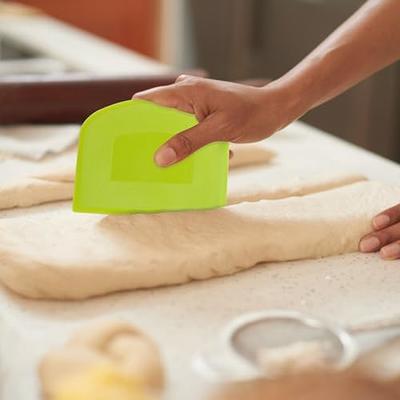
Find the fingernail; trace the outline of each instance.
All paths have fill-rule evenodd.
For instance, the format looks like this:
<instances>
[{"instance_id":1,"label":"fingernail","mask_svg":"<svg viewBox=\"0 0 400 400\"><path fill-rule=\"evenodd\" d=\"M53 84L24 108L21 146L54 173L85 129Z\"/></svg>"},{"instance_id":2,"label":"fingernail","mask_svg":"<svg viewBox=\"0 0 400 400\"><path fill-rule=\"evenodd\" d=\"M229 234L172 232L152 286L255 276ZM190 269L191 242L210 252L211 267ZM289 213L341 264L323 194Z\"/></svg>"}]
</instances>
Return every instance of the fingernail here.
<instances>
[{"instance_id":1,"label":"fingernail","mask_svg":"<svg viewBox=\"0 0 400 400\"><path fill-rule=\"evenodd\" d=\"M395 259L400 257L400 244L398 243L393 243L391 244L386 246L382 248L380 252L383 258L388 259Z\"/></svg>"},{"instance_id":2,"label":"fingernail","mask_svg":"<svg viewBox=\"0 0 400 400\"><path fill-rule=\"evenodd\" d=\"M379 248L380 244L380 242L378 238L374 237L370 237L362 240L361 240L360 244L360 248L361 252L371 252L375 251Z\"/></svg>"},{"instance_id":3,"label":"fingernail","mask_svg":"<svg viewBox=\"0 0 400 400\"><path fill-rule=\"evenodd\" d=\"M376 229L381 229L387 227L390 223L390 217L384 214L376 216L373 220L373 224Z\"/></svg>"},{"instance_id":4,"label":"fingernail","mask_svg":"<svg viewBox=\"0 0 400 400\"><path fill-rule=\"evenodd\" d=\"M170 147L165 147L161 149L156 153L155 158L156 163L160 166L167 166L171 164L177 160L177 155L174 149Z\"/></svg>"}]
</instances>

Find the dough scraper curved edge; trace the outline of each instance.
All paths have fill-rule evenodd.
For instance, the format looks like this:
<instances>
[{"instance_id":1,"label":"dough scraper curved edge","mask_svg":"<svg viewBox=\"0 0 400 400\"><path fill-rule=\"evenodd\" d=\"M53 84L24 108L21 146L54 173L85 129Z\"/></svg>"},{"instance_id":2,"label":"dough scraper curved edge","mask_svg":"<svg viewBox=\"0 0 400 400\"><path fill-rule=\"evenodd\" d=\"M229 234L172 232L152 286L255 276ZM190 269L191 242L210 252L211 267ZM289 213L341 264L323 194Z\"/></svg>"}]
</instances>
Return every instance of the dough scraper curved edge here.
<instances>
[{"instance_id":1,"label":"dough scraper curved edge","mask_svg":"<svg viewBox=\"0 0 400 400\"><path fill-rule=\"evenodd\" d=\"M174 165L162 168L154 163L154 154L159 147L175 134L195 126L198 122L193 115L174 109L160 106L148 101L140 100L128 100L100 109L87 118L81 128L79 141L73 204L73 210L77 212L117 214L210 209L226 205L227 197L228 151L228 143L222 142L211 143L197 151L186 159Z\"/></svg>"}]
</instances>

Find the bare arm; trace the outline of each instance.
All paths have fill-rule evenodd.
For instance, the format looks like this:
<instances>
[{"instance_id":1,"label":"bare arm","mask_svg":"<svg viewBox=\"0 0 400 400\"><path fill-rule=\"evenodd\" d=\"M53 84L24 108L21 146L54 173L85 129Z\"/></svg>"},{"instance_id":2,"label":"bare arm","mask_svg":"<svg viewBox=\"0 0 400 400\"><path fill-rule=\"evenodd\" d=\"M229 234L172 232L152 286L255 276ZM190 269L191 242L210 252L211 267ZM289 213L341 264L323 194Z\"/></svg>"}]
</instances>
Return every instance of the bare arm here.
<instances>
[{"instance_id":1,"label":"bare arm","mask_svg":"<svg viewBox=\"0 0 400 400\"><path fill-rule=\"evenodd\" d=\"M332 34L302 61L278 81L284 86L298 93L300 106L304 110L309 110L331 99L383 68L400 59L400 0L370 0Z\"/></svg>"},{"instance_id":2,"label":"bare arm","mask_svg":"<svg viewBox=\"0 0 400 400\"><path fill-rule=\"evenodd\" d=\"M156 162L162 166L169 165L186 157L199 148L213 141L222 141L249 142L263 139L300 117L308 111L336 96L357 83L400 58L400 0L370 0L302 61L284 76L263 88L256 88L232 83L185 76L180 77L174 85L155 88L135 95L135 97L149 100L163 105L177 108L195 114L201 124L174 137L156 153Z\"/></svg>"},{"instance_id":3,"label":"bare arm","mask_svg":"<svg viewBox=\"0 0 400 400\"><path fill-rule=\"evenodd\" d=\"M400 0L370 0L294 68L279 79L262 88L257 88L226 82L184 76L180 77L174 85L156 88L135 95L135 97L146 99L163 105L177 108L195 114L200 123L196 127L180 133L171 139L158 150L155 159L159 165L166 166L181 160L199 148L213 141L251 142L266 138L312 109L338 95L379 70L394 62L400 58ZM382 257L391 259L400 258L400 205L387 210L376 216L372 224L373 231L360 241L360 250L365 252L380 251Z\"/></svg>"}]
</instances>

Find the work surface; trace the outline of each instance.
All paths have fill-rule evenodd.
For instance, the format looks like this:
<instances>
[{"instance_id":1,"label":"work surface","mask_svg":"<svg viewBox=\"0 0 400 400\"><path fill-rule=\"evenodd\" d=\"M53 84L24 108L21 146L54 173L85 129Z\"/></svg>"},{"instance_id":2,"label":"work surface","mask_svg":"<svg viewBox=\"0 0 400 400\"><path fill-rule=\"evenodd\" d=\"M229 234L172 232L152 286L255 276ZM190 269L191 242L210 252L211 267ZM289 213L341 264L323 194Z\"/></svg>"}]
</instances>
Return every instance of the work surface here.
<instances>
[{"instance_id":1,"label":"work surface","mask_svg":"<svg viewBox=\"0 0 400 400\"><path fill-rule=\"evenodd\" d=\"M365 321L373 321L400 315L400 273L398 261L384 262L376 255L350 254L322 259L262 265L236 275L179 286L123 293L77 302L54 302L25 300L1 288L0 310L2 319L0 357L3 391L2 399L23 400L39 400L36 366L37 361L44 352L62 343L72 331L94 319L122 318L140 327L156 340L159 345L166 365L168 381L165 400L178 400L203 398L204 382L191 368L193 355L211 341L226 322L244 312L278 308L299 310L337 323L350 324ZM400 166L371 154L300 123L295 123L266 142L266 146L277 151L279 157L274 161L300 166L341 168L361 172L371 179L400 184ZM1 213L0 217L29 212L29 210L15 210ZM54 204L43 207L58 207Z\"/></svg>"}]
</instances>

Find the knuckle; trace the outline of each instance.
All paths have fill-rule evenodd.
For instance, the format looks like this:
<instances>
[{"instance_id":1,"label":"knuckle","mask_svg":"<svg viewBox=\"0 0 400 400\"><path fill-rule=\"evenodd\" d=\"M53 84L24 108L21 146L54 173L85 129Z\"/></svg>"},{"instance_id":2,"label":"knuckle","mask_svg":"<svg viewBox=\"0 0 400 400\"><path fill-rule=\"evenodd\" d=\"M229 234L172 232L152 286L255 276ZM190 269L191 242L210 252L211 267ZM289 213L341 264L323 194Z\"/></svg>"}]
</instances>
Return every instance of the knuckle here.
<instances>
[{"instance_id":1,"label":"knuckle","mask_svg":"<svg viewBox=\"0 0 400 400\"><path fill-rule=\"evenodd\" d=\"M374 234L379 240L381 244L383 246L398 240L400 240L400 223L396 223L386 228L376 232Z\"/></svg>"},{"instance_id":2,"label":"knuckle","mask_svg":"<svg viewBox=\"0 0 400 400\"><path fill-rule=\"evenodd\" d=\"M239 122L240 117L236 114L229 115L224 113L220 117L218 123L218 130L220 133L220 137L222 140L231 141L237 138L241 135L240 128L240 120Z\"/></svg>"},{"instance_id":3,"label":"knuckle","mask_svg":"<svg viewBox=\"0 0 400 400\"><path fill-rule=\"evenodd\" d=\"M195 82L198 78L194 76L183 74L178 77L177 81L181 82L179 83L187 84Z\"/></svg>"},{"instance_id":4,"label":"knuckle","mask_svg":"<svg viewBox=\"0 0 400 400\"><path fill-rule=\"evenodd\" d=\"M385 211L384 214L388 215L391 219L398 220L400 219L400 204L397 204L397 205Z\"/></svg>"},{"instance_id":5,"label":"knuckle","mask_svg":"<svg viewBox=\"0 0 400 400\"><path fill-rule=\"evenodd\" d=\"M178 82L176 83L183 81L189 77L185 74L181 74L176 78L175 82Z\"/></svg>"},{"instance_id":6,"label":"knuckle","mask_svg":"<svg viewBox=\"0 0 400 400\"><path fill-rule=\"evenodd\" d=\"M196 90L200 90L204 85L204 79L198 77L190 76L185 79L185 80L181 82L181 84L189 87L196 91Z\"/></svg>"},{"instance_id":7,"label":"knuckle","mask_svg":"<svg viewBox=\"0 0 400 400\"><path fill-rule=\"evenodd\" d=\"M176 82L177 87L185 98L196 99L203 93L203 82L202 78L190 76L186 76L185 79L180 80Z\"/></svg>"},{"instance_id":8,"label":"knuckle","mask_svg":"<svg viewBox=\"0 0 400 400\"><path fill-rule=\"evenodd\" d=\"M171 143L175 148L178 154L181 155L187 155L192 153L194 149L193 143L192 141L187 135L183 134L179 134L173 139L173 143Z\"/></svg>"},{"instance_id":9,"label":"knuckle","mask_svg":"<svg viewBox=\"0 0 400 400\"><path fill-rule=\"evenodd\" d=\"M377 232L373 235L376 236L378 238L382 246L392 241L392 235L390 230L386 229L383 230L378 232Z\"/></svg>"},{"instance_id":10,"label":"knuckle","mask_svg":"<svg viewBox=\"0 0 400 400\"><path fill-rule=\"evenodd\" d=\"M386 229L390 232L391 239L394 240L399 240L400 238L400 222L397 222Z\"/></svg>"}]
</instances>

